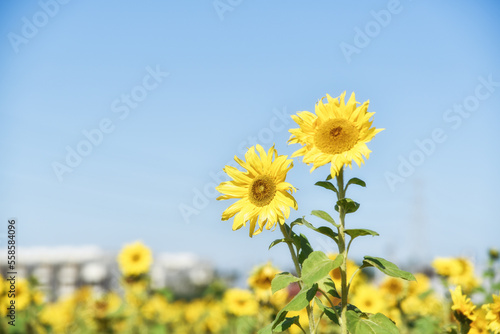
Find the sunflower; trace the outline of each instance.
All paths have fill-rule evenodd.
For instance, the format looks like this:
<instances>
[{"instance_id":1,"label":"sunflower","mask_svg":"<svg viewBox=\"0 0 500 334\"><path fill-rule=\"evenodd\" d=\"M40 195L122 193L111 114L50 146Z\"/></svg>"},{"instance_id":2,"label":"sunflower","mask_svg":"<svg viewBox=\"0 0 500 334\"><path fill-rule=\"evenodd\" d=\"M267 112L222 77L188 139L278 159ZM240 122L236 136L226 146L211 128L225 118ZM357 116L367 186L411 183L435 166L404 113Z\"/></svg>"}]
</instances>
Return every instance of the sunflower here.
<instances>
[{"instance_id":1,"label":"sunflower","mask_svg":"<svg viewBox=\"0 0 500 334\"><path fill-rule=\"evenodd\" d=\"M274 278L276 274L281 272L270 263L268 262L267 264L259 266L260 267L255 268L251 274L248 279L248 285L252 288L256 290L271 290L271 283Z\"/></svg>"},{"instance_id":2,"label":"sunflower","mask_svg":"<svg viewBox=\"0 0 500 334\"><path fill-rule=\"evenodd\" d=\"M288 130L292 134L289 140L290 144L298 143L304 146L295 152L291 157L303 156L303 162L307 164L313 164L311 171L330 162L331 166L330 172L332 177L337 176L345 164L351 167L352 160L360 166L364 161L363 156L369 158L370 151L366 144L379 132L383 130L374 128L370 119L375 114L367 112L369 101L364 102L360 107L356 101L354 92L345 104L345 92L338 98L333 98L327 94L327 103L323 102L324 97L315 105L315 114L307 111L300 112L291 116L300 127Z\"/></svg>"},{"instance_id":3,"label":"sunflower","mask_svg":"<svg viewBox=\"0 0 500 334\"><path fill-rule=\"evenodd\" d=\"M284 224L285 219L289 217L290 206L297 210L297 204L291 193L297 190L289 183L285 182L287 172L293 167L293 161L286 156L278 155L273 145L267 153L259 144L246 152L244 161L235 156L235 161L247 171L243 173L233 166L225 166L224 171L234 180L220 183L216 188L222 195L216 200L239 198L240 200L228 207L222 214L222 220L227 220L234 216L233 230L237 230L250 221L250 237L261 232L265 226L268 230L276 226L277 222ZM260 153L260 157L256 154L256 149Z\"/></svg>"},{"instance_id":4,"label":"sunflower","mask_svg":"<svg viewBox=\"0 0 500 334\"><path fill-rule=\"evenodd\" d=\"M486 308L482 308L477 310L476 314L477 316L475 320L471 323L470 328L469 334L489 334L490 332L488 329L488 325L489 321L486 318Z\"/></svg>"},{"instance_id":5,"label":"sunflower","mask_svg":"<svg viewBox=\"0 0 500 334\"><path fill-rule=\"evenodd\" d=\"M433 261L432 265L438 274L447 278L448 282L453 285L459 285L466 291L471 291L475 287L479 286L479 281L474 272L474 267L471 261L465 258L437 258Z\"/></svg>"},{"instance_id":6,"label":"sunflower","mask_svg":"<svg viewBox=\"0 0 500 334\"><path fill-rule=\"evenodd\" d=\"M380 285L380 290L386 294L392 301L399 299L403 296L407 289L407 282L402 280L402 279L394 277L386 277L382 282Z\"/></svg>"},{"instance_id":7,"label":"sunflower","mask_svg":"<svg viewBox=\"0 0 500 334\"><path fill-rule=\"evenodd\" d=\"M460 321L465 320L472 321L476 320L476 315L473 313L476 307L467 296L462 294L461 286L457 286L454 291L450 290L453 303L452 307L451 307L454 312L456 318Z\"/></svg>"},{"instance_id":8,"label":"sunflower","mask_svg":"<svg viewBox=\"0 0 500 334\"><path fill-rule=\"evenodd\" d=\"M223 299L228 311L233 314L237 316L241 316L250 315L248 316L256 315L258 311L258 304L254 296L250 291L236 288L233 288L226 291Z\"/></svg>"},{"instance_id":9,"label":"sunflower","mask_svg":"<svg viewBox=\"0 0 500 334\"><path fill-rule=\"evenodd\" d=\"M411 295L417 295L417 296L426 292L430 290L431 286L430 284L430 280L428 276L422 273L417 273L414 275L416 279L417 280L409 282L408 289L408 293Z\"/></svg>"},{"instance_id":10,"label":"sunflower","mask_svg":"<svg viewBox=\"0 0 500 334\"><path fill-rule=\"evenodd\" d=\"M458 262L455 258L442 258L438 257L432 262L432 266L436 271L439 275L447 277L454 276L456 276L461 270L460 266Z\"/></svg>"},{"instance_id":11,"label":"sunflower","mask_svg":"<svg viewBox=\"0 0 500 334\"><path fill-rule=\"evenodd\" d=\"M118 261L120 268L125 276L139 275L145 273L147 273L152 262L152 255L150 249L140 242L136 242L131 244L126 245L121 252L118 257Z\"/></svg>"},{"instance_id":12,"label":"sunflower","mask_svg":"<svg viewBox=\"0 0 500 334\"><path fill-rule=\"evenodd\" d=\"M487 311L486 318L489 322L488 328L495 334L500 333L500 295L493 295L493 303L488 304L483 306L483 308Z\"/></svg>"},{"instance_id":13,"label":"sunflower","mask_svg":"<svg viewBox=\"0 0 500 334\"><path fill-rule=\"evenodd\" d=\"M361 311L369 313L383 313L387 311L387 306L384 299L384 294L378 289L374 286L369 284L365 284L358 287L357 293L352 296L352 304L356 305Z\"/></svg>"},{"instance_id":14,"label":"sunflower","mask_svg":"<svg viewBox=\"0 0 500 334\"><path fill-rule=\"evenodd\" d=\"M30 290L29 282L25 279L20 279L16 284L15 293L15 297L16 309L19 310L23 310L27 308L30 304L31 303L32 293Z\"/></svg>"},{"instance_id":15,"label":"sunflower","mask_svg":"<svg viewBox=\"0 0 500 334\"><path fill-rule=\"evenodd\" d=\"M119 309L122 302L118 294L110 292L93 301L91 309L94 317L98 319L102 319L114 313Z\"/></svg>"},{"instance_id":16,"label":"sunflower","mask_svg":"<svg viewBox=\"0 0 500 334\"><path fill-rule=\"evenodd\" d=\"M165 312L167 311L168 305L166 298L159 294L155 294L150 297L142 307L141 309L142 313L146 319L151 320L156 320L161 323L166 323L166 317Z\"/></svg>"},{"instance_id":17,"label":"sunflower","mask_svg":"<svg viewBox=\"0 0 500 334\"><path fill-rule=\"evenodd\" d=\"M47 304L40 310L39 317L41 323L51 327L52 332L57 333L66 333L70 332L74 329L75 319L75 312L73 300L66 298L68 299L63 299L51 304Z\"/></svg>"}]
</instances>

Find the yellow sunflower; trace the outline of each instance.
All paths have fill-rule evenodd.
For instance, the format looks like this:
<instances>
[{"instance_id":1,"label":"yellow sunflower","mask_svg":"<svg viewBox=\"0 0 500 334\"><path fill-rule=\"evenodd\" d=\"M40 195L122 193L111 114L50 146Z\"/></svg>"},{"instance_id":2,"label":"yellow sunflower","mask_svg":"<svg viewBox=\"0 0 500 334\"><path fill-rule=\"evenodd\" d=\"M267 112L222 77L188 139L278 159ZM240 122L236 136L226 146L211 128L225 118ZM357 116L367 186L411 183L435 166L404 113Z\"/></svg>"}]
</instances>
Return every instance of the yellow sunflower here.
<instances>
[{"instance_id":1,"label":"yellow sunflower","mask_svg":"<svg viewBox=\"0 0 500 334\"><path fill-rule=\"evenodd\" d=\"M466 291L471 291L475 287L479 286L479 279L475 276L474 271L474 265L468 259L459 257L460 258L437 258L433 261L432 265L438 274L442 276L446 277L450 284L455 285L459 285Z\"/></svg>"},{"instance_id":2,"label":"yellow sunflower","mask_svg":"<svg viewBox=\"0 0 500 334\"><path fill-rule=\"evenodd\" d=\"M29 282L25 279L20 279L17 283L16 281L15 297L16 309L18 310L22 310L26 309L29 305L31 301L32 296L32 292L30 291Z\"/></svg>"},{"instance_id":3,"label":"yellow sunflower","mask_svg":"<svg viewBox=\"0 0 500 334\"><path fill-rule=\"evenodd\" d=\"M493 303L485 305L483 307L487 312L486 317L485 317L489 322L488 329L495 333L495 334L500 333L500 295L493 295Z\"/></svg>"},{"instance_id":4,"label":"yellow sunflower","mask_svg":"<svg viewBox=\"0 0 500 334\"><path fill-rule=\"evenodd\" d=\"M277 222L284 224L285 219L289 217L291 206L297 211L297 204L291 193L297 190L289 183L285 182L287 173L293 166L292 160L282 155L278 155L273 145L267 153L259 144L247 151L244 161L235 156L235 161L247 171L243 173L233 166L225 166L224 171L234 180L221 183L216 189L223 194L217 200L239 198L240 200L228 207L222 214L222 220L227 220L234 216L233 230L237 230L250 221L250 237L261 232L265 226L268 230L275 227ZM260 154L260 159L257 154L256 149Z\"/></svg>"},{"instance_id":5,"label":"yellow sunflower","mask_svg":"<svg viewBox=\"0 0 500 334\"><path fill-rule=\"evenodd\" d=\"M417 295L417 296L426 292L430 290L431 286L430 284L430 280L428 276L422 273L417 273L414 275L416 279L417 280L409 282L408 291L409 295Z\"/></svg>"},{"instance_id":6,"label":"yellow sunflower","mask_svg":"<svg viewBox=\"0 0 500 334\"><path fill-rule=\"evenodd\" d=\"M408 283L399 278L391 277L387 277L380 283L380 290L385 293L388 298L392 301L402 298L405 293L407 289Z\"/></svg>"},{"instance_id":7,"label":"yellow sunflower","mask_svg":"<svg viewBox=\"0 0 500 334\"><path fill-rule=\"evenodd\" d=\"M246 316L244 315L252 316L257 314L258 310L258 303L253 295L250 291L236 288L233 288L226 291L223 299L228 311L233 314L237 316Z\"/></svg>"},{"instance_id":8,"label":"yellow sunflower","mask_svg":"<svg viewBox=\"0 0 500 334\"><path fill-rule=\"evenodd\" d=\"M338 99L326 94L327 103L323 102L324 97L315 105L315 114L307 111L300 112L292 116L293 120L298 124L299 128L288 130L292 134L289 140L290 144L298 143L304 146L295 152L291 157L303 156L303 162L307 164L313 164L312 170L331 162L331 177L337 176L345 164L351 167L352 161L356 162L359 167L364 161L363 156L369 158L370 151L366 144L379 132L383 130L374 128L370 119L375 114L367 112L369 101L364 102L360 107L355 99L355 95L353 92L346 104L344 91Z\"/></svg>"},{"instance_id":9,"label":"yellow sunflower","mask_svg":"<svg viewBox=\"0 0 500 334\"><path fill-rule=\"evenodd\" d=\"M145 273L147 273L152 263L152 254L149 248L140 242L135 242L127 245L123 248L118 257L118 261L120 268L125 276L138 275Z\"/></svg>"},{"instance_id":10,"label":"yellow sunflower","mask_svg":"<svg viewBox=\"0 0 500 334\"><path fill-rule=\"evenodd\" d=\"M470 328L469 334L489 334L490 332L488 329L488 321L486 318L486 308L482 308L477 310L476 314L477 316L475 320L471 323Z\"/></svg>"},{"instance_id":11,"label":"yellow sunflower","mask_svg":"<svg viewBox=\"0 0 500 334\"><path fill-rule=\"evenodd\" d=\"M270 263L268 262L267 264L259 266L260 267L255 268L251 274L248 279L248 283L250 287L254 289L265 290L271 290L271 283L274 278L276 274L281 272Z\"/></svg>"},{"instance_id":12,"label":"yellow sunflower","mask_svg":"<svg viewBox=\"0 0 500 334\"><path fill-rule=\"evenodd\" d=\"M120 296L113 292L109 292L94 301L91 309L95 318L101 319L107 317L115 312L119 309L122 302Z\"/></svg>"},{"instance_id":13,"label":"yellow sunflower","mask_svg":"<svg viewBox=\"0 0 500 334\"><path fill-rule=\"evenodd\" d=\"M141 309L142 313L146 319L151 320L156 320L161 323L165 323L167 318L165 314L167 310L168 306L168 302L162 295L158 294L154 294L153 296L148 299Z\"/></svg>"},{"instance_id":14,"label":"yellow sunflower","mask_svg":"<svg viewBox=\"0 0 500 334\"><path fill-rule=\"evenodd\" d=\"M370 284L366 284L359 286L357 292L353 295L352 300L352 304L356 305L361 311L369 313L385 313L387 310L387 305L386 305L383 292L374 286Z\"/></svg>"},{"instance_id":15,"label":"yellow sunflower","mask_svg":"<svg viewBox=\"0 0 500 334\"><path fill-rule=\"evenodd\" d=\"M454 291L450 290L453 302L452 309L455 313L455 317L459 320L463 318L466 318L472 321L476 320L476 315L473 313L476 307L467 296L462 294L461 286L457 286Z\"/></svg>"}]
</instances>

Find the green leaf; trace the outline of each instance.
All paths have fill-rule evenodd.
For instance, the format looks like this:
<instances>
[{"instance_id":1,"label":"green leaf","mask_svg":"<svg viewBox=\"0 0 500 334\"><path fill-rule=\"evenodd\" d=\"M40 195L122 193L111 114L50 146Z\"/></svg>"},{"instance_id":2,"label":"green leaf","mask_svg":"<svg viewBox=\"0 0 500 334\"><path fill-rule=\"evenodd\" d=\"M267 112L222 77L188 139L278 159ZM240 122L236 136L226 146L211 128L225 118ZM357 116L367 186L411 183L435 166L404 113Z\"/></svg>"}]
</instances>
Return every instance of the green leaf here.
<instances>
[{"instance_id":1,"label":"green leaf","mask_svg":"<svg viewBox=\"0 0 500 334\"><path fill-rule=\"evenodd\" d=\"M315 296L318 288L318 284L315 284L310 287L304 286L302 289L280 312L285 311L299 311L307 307L309 303Z\"/></svg>"},{"instance_id":2,"label":"green leaf","mask_svg":"<svg viewBox=\"0 0 500 334\"><path fill-rule=\"evenodd\" d=\"M356 202L349 198L346 198L339 200L335 206L335 210L339 212L339 208L340 206L344 208L346 214L348 213L352 213L358 210L360 206L360 204Z\"/></svg>"},{"instance_id":3,"label":"green leaf","mask_svg":"<svg viewBox=\"0 0 500 334\"><path fill-rule=\"evenodd\" d=\"M339 320L339 318L337 314L333 308L325 306L322 302L318 297L315 297L315 299L316 303L322 312L324 312L327 317L335 323L335 324L340 325Z\"/></svg>"},{"instance_id":4,"label":"green leaf","mask_svg":"<svg viewBox=\"0 0 500 334\"><path fill-rule=\"evenodd\" d=\"M440 332L440 328L439 323L436 318L430 317L424 317L416 320L413 326L412 333L413 334L421 334L434 333L438 333Z\"/></svg>"},{"instance_id":5,"label":"green leaf","mask_svg":"<svg viewBox=\"0 0 500 334\"><path fill-rule=\"evenodd\" d=\"M260 334L272 334L272 327L274 323L274 320L273 322L267 325L263 328L258 331L257 333Z\"/></svg>"},{"instance_id":6,"label":"green leaf","mask_svg":"<svg viewBox=\"0 0 500 334\"><path fill-rule=\"evenodd\" d=\"M298 218L293 221L290 225L291 230L295 225L303 225L303 222L302 222L304 218L303 216L302 218Z\"/></svg>"},{"instance_id":7,"label":"green leaf","mask_svg":"<svg viewBox=\"0 0 500 334\"><path fill-rule=\"evenodd\" d=\"M333 179L332 178L331 174L330 174L326 177L326 181Z\"/></svg>"},{"instance_id":8,"label":"green leaf","mask_svg":"<svg viewBox=\"0 0 500 334\"><path fill-rule=\"evenodd\" d=\"M288 317L274 327L272 331L275 332L282 332L288 329L289 328L294 324L299 325L299 316L295 316L293 317Z\"/></svg>"},{"instance_id":9,"label":"green leaf","mask_svg":"<svg viewBox=\"0 0 500 334\"><path fill-rule=\"evenodd\" d=\"M262 329L257 333L262 334L271 334L275 328L283 322L286 318L286 314L290 311L299 311L307 307L309 304L309 302L315 297L318 287L317 283L309 287L304 286L299 292L282 310L278 312L274 321L269 325Z\"/></svg>"},{"instance_id":10,"label":"green leaf","mask_svg":"<svg viewBox=\"0 0 500 334\"><path fill-rule=\"evenodd\" d=\"M341 298L341 297L337 291L336 288L334 281L328 276L326 276L326 277L319 281L318 282L318 289L319 289L328 294L332 295L332 296L337 298Z\"/></svg>"},{"instance_id":11,"label":"green leaf","mask_svg":"<svg viewBox=\"0 0 500 334\"><path fill-rule=\"evenodd\" d=\"M378 236L380 235L376 232L372 230L366 229L346 229L345 232L347 234L353 239L360 236L372 235L373 236Z\"/></svg>"},{"instance_id":12,"label":"green leaf","mask_svg":"<svg viewBox=\"0 0 500 334\"><path fill-rule=\"evenodd\" d=\"M234 324L235 324L234 328L237 333L250 333L254 332L254 329L256 324L256 320L254 317L246 316L241 316L236 318Z\"/></svg>"},{"instance_id":13,"label":"green leaf","mask_svg":"<svg viewBox=\"0 0 500 334\"><path fill-rule=\"evenodd\" d=\"M335 223L334 219L326 212L321 210L314 210L310 213L313 215L323 219L329 222L334 225L334 226L339 227L339 225Z\"/></svg>"},{"instance_id":14,"label":"green leaf","mask_svg":"<svg viewBox=\"0 0 500 334\"><path fill-rule=\"evenodd\" d=\"M299 236L294 232L291 229L290 232L290 236L292 240L292 242L295 246L297 250L297 252L299 252L301 248L301 240Z\"/></svg>"},{"instance_id":15,"label":"green leaf","mask_svg":"<svg viewBox=\"0 0 500 334\"><path fill-rule=\"evenodd\" d=\"M400 269L393 263L382 258L367 256L365 256L361 268L370 267L372 266L377 268L386 274L390 276L404 279L410 281L416 281L415 277L411 273L404 271Z\"/></svg>"},{"instance_id":16,"label":"green leaf","mask_svg":"<svg viewBox=\"0 0 500 334\"><path fill-rule=\"evenodd\" d=\"M273 241L270 245L268 249L269 250L276 245L282 242L286 242L286 239L282 238L283 239L277 239Z\"/></svg>"},{"instance_id":17,"label":"green leaf","mask_svg":"<svg viewBox=\"0 0 500 334\"><path fill-rule=\"evenodd\" d=\"M343 258L341 254L338 255L334 261L330 259L321 251L312 252L304 262L302 268L302 273L301 278L304 283L309 286L313 284L318 282L329 275L330 271L340 266L342 262Z\"/></svg>"},{"instance_id":18,"label":"green leaf","mask_svg":"<svg viewBox=\"0 0 500 334\"><path fill-rule=\"evenodd\" d=\"M355 311L349 310L346 313L347 321L347 325L348 329L351 334L399 334L399 331L395 324L388 318L384 315L380 313L367 315L363 314L356 313Z\"/></svg>"},{"instance_id":19,"label":"green leaf","mask_svg":"<svg viewBox=\"0 0 500 334\"><path fill-rule=\"evenodd\" d=\"M275 292L287 287L290 283L296 282L300 280L299 278L287 272L283 272L278 274L277 274L272 281L271 284L272 293L274 294Z\"/></svg>"},{"instance_id":20,"label":"green leaf","mask_svg":"<svg viewBox=\"0 0 500 334\"><path fill-rule=\"evenodd\" d=\"M275 320L265 327L258 331L258 334L272 334L274 328L285 319L288 312L283 309L277 314Z\"/></svg>"},{"instance_id":21,"label":"green leaf","mask_svg":"<svg viewBox=\"0 0 500 334\"><path fill-rule=\"evenodd\" d=\"M302 234L298 235L297 236L298 240L300 243L300 250L298 256L299 263L302 264L307 257L313 252L313 250L306 236Z\"/></svg>"},{"instance_id":22,"label":"green leaf","mask_svg":"<svg viewBox=\"0 0 500 334\"><path fill-rule=\"evenodd\" d=\"M338 190L337 189L331 182L325 181L319 181L315 183L315 185L320 186L326 189L333 191L338 194Z\"/></svg>"},{"instance_id":23,"label":"green leaf","mask_svg":"<svg viewBox=\"0 0 500 334\"><path fill-rule=\"evenodd\" d=\"M335 232L330 228L326 226L321 226L317 228L310 223L304 219L301 219L301 222L296 222L297 225L303 225L309 228L314 231L322 234L329 237L330 238L336 242L338 241L338 234Z\"/></svg>"},{"instance_id":24,"label":"green leaf","mask_svg":"<svg viewBox=\"0 0 500 334\"><path fill-rule=\"evenodd\" d=\"M351 178L347 183L345 189L347 189L347 188L350 184L354 184L358 185L362 187L366 187L366 183L362 180L358 178Z\"/></svg>"}]
</instances>

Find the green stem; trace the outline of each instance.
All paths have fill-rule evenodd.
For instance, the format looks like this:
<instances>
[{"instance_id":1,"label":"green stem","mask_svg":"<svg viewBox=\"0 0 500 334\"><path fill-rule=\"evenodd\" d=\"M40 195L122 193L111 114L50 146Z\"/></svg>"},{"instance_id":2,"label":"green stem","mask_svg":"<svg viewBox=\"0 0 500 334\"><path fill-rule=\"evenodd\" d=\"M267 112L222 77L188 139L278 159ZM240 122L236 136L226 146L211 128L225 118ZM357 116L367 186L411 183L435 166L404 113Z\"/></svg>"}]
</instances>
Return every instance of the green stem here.
<instances>
[{"instance_id":1,"label":"green stem","mask_svg":"<svg viewBox=\"0 0 500 334\"><path fill-rule=\"evenodd\" d=\"M283 234L285 239L285 241L287 244L294 263L296 272L299 278L301 275L301 270L299 262L294 248L293 247L293 240L291 236L287 232L284 225L278 223Z\"/></svg>"},{"instance_id":2,"label":"green stem","mask_svg":"<svg viewBox=\"0 0 500 334\"><path fill-rule=\"evenodd\" d=\"M336 312L335 308L334 310L335 305L334 304L329 297L323 290L319 289L318 290L328 301L331 307L333 308L334 312Z\"/></svg>"},{"instance_id":3,"label":"green stem","mask_svg":"<svg viewBox=\"0 0 500 334\"><path fill-rule=\"evenodd\" d=\"M278 223L282 232L284 236L294 263L296 272L299 278L300 276L301 278L301 270L299 261L295 250L293 247L293 240L291 236L291 233L288 233L284 225ZM308 305L306 309L308 314L309 324L310 333L313 334L315 333L315 329L313 311L310 305ZM302 285L299 281L299 286L302 290ZM304 331L302 328L301 329Z\"/></svg>"},{"instance_id":4,"label":"green stem","mask_svg":"<svg viewBox=\"0 0 500 334\"><path fill-rule=\"evenodd\" d=\"M340 267L341 277L341 334L347 334L347 322L346 318L348 290L347 289L347 259L348 251L346 248L345 225L345 212L343 207L339 204L339 215L340 225L338 229L339 231L338 238L339 236L339 252L343 257L342 263ZM339 201L345 198L345 192L343 174L343 167L337 176L337 185L338 191L337 195Z\"/></svg>"}]
</instances>

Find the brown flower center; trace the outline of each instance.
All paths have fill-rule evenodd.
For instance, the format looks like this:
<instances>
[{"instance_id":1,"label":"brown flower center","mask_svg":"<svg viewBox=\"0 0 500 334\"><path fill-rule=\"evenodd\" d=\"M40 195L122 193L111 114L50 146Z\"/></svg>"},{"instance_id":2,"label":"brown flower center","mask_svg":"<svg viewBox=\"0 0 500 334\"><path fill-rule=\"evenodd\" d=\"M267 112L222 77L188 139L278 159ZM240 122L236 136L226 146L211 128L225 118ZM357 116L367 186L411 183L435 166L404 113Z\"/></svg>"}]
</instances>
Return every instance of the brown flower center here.
<instances>
[{"instance_id":1,"label":"brown flower center","mask_svg":"<svg viewBox=\"0 0 500 334\"><path fill-rule=\"evenodd\" d=\"M276 191L276 186L274 182L270 177L266 175L262 175L254 179L249 189L249 199L251 203L257 206L262 207L267 205L271 202L275 195Z\"/></svg>"},{"instance_id":2,"label":"brown flower center","mask_svg":"<svg viewBox=\"0 0 500 334\"><path fill-rule=\"evenodd\" d=\"M331 154L337 154L345 152L351 149L358 142L359 134L358 128L350 121L343 119L330 119L322 124L315 133L314 140L315 146L324 153Z\"/></svg>"}]
</instances>

